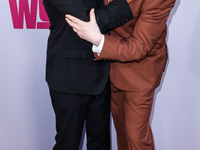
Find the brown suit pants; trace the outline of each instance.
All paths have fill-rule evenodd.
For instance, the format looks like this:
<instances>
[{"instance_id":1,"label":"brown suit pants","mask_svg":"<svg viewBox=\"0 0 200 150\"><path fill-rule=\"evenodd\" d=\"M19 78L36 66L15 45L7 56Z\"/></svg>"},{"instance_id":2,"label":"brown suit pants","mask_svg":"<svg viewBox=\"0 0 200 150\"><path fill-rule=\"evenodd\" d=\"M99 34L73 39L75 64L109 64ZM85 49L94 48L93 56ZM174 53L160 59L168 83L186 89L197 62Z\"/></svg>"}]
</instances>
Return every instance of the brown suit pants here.
<instances>
[{"instance_id":1,"label":"brown suit pants","mask_svg":"<svg viewBox=\"0 0 200 150\"><path fill-rule=\"evenodd\" d=\"M146 92L134 92L124 91L119 89L112 84L111 85L111 109L115 127L116 128L117 136L118 150L152 150L154 149L154 145L152 133L151 128L149 122L153 100L154 95L154 91Z\"/></svg>"}]
</instances>

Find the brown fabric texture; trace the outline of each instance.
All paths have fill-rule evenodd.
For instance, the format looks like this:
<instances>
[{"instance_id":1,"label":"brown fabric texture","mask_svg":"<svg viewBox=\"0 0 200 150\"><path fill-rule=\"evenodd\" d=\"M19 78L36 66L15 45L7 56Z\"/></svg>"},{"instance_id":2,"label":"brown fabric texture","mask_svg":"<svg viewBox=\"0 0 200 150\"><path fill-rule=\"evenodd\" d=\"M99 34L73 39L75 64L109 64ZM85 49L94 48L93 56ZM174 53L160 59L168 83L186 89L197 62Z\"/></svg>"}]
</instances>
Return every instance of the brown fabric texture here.
<instances>
[{"instance_id":1,"label":"brown fabric texture","mask_svg":"<svg viewBox=\"0 0 200 150\"><path fill-rule=\"evenodd\" d=\"M111 109L117 134L118 150L154 150L154 146L152 133L149 122L149 117L150 117L155 89L160 83L161 78L164 71L167 60L167 47L165 39L167 32L167 28L166 23L171 10L175 4L175 0L132 0L129 4L135 18L122 26L115 29L111 32L111 35L105 35L105 40L103 48L99 56L95 54L96 60L112 60L110 73L111 85Z\"/></svg>"},{"instance_id":2,"label":"brown fabric texture","mask_svg":"<svg viewBox=\"0 0 200 150\"><path fill-rule=\"evenodd\" d=\"M111 87L112 92L111 97L111 109L115 127L116 129L117 134L117 138L118 150L154 150L154 146L152 133L149 122L149 117L150 117L153 100L154 95L154 91L146 92L129 92L118 89L113 85Z\"/></svg>"},{"instance_id":3,"label":"brown fabric texture","mask_svg":"<svg viewBox=\"0 0 200 150\"><path fill-rule=\"evenodd\" d=\"M115 29L111 32L111 35L105 35L105 42L101 54L97 56L95 60L112 60L111 67L110 76L115 86L121 89L129 91L150 91L156 88L159 84L166 64L167 58L167 47L165 39L166 38L167 30L166 22L169 16L170 12L174 5L175 0L134 0L128 4L131 8L135 18L122 26Z\"/></svg>"}]
</instances>

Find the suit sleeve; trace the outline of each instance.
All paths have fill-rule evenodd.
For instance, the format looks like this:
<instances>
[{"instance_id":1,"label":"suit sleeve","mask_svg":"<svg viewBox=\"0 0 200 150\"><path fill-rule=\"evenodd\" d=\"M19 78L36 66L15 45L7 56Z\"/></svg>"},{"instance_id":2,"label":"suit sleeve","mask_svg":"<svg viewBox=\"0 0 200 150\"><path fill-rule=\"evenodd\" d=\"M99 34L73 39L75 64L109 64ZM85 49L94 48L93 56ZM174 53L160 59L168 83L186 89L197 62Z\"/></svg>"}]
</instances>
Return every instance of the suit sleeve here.
<instances>
[{"instance_id":1,"label":"suit sleeve","mask_svg":"<svg viewBox=\"0 0 200 150\"><path fill-rule=\"evenodd\" d=\"M134 17L130 8L126 0L114 0L106 6L104 6L99 9L95 9L95 12L97 23L99 27L101 32L103 33L107 31L115 28L124 24L134 18Z\"/></svg>"},{"instance_id":2,"label":"suit sleeve","mask_svg":"<svg viewBox=\"0 0 200 150\"><path fill-rule=\"evenodd\" d=\"M166 22L169 16L170 12L174 5L175 1L175 0L156 0L152 1L148 1L152 3L144 3L144 7L141 13L141 15L138 19L132 32L128 38L123 38L117 34L113 32L111 35L105 35L105 40L103 48L100 55L94 60L107 59L114 60L122 62L137 61L144 59L155 45L157 41L162 33L166 28Z\"/></svg>"},{"instance_id":3,"label":"suit sleeve","mask_svg":"<svg viewBox=\"0 0 200 150\"><path fill-rule=\"evenodd\" d=\"M95 9L95 12L97 23L102 33L106 33L105 32L114 28L122 25L132 19L133 19L133 15L131 10L126 0L115 0L108 5L106 6L103 5L103 0L102 0L102 4L103 6L97 9ZM82 0L46 0L46 1L50 1L48 2L61 13L62 13L64 17L67 14L69 14L78 18L85 21L89 21L89 13L91 8L88 8L86 1ZM45 1L45 0L42 2L45 3Z\"/></svg>"}]
</instances>

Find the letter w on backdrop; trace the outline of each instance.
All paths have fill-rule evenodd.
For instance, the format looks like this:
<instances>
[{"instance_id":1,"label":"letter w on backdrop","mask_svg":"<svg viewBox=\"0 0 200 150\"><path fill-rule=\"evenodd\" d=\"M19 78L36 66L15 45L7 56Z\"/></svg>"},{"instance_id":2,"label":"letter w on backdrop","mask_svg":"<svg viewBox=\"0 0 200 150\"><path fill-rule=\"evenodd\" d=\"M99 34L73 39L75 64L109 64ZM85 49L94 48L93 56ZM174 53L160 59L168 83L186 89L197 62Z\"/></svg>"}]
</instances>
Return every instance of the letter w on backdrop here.
<instances>
[{"instance_id":1,"label":"letter w on backdrop","mask_svg":"<svg viewBox=\"0 0 200 150\"><path fill-rule=\"evenodd\" d=\"M25 20L26 28L29 29L48 29L50 24L49 23L48 17L42 3L43 0L9 0L10 9L12 18L13 24L14 29L23 29L24 27L24 22ZM38 13L39 11L39 16L37 19ZM36 21L39 20L41 21Z\"/></svg>"}]
</instances>

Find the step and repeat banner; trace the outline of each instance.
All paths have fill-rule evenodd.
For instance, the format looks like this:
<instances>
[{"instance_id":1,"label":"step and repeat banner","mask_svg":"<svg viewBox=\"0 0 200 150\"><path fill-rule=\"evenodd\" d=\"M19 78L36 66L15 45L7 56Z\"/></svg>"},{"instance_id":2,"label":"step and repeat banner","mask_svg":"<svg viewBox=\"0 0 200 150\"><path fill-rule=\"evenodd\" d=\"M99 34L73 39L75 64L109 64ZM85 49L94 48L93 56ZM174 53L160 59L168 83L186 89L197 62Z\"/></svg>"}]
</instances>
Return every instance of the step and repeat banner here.
<instances>
[{"instance_id":1,"label":"step and repeat banner","mask_svg":"<svg viewBox=\"0 0 200 150\"><path fill-rule=\"evenodd\" d=\"M54 144L55 128L55 118L50 99L47 85L45 81L45 68L47 40L49 32L48 28L49 26L48 18L46 14L41 0L1 0L0 5L0 150L51 150ZM156 150L200 150L200 0L177 0L174 8L167 23L169 28L167 38L169 58L165 72L160 86L157 88L151 118L151 124L154 136ZM117 150L116 137L114 126L112 122L112 150ZM86 150L86 137L83 141L82 149Z\"/></svg>"}]
</instances>

